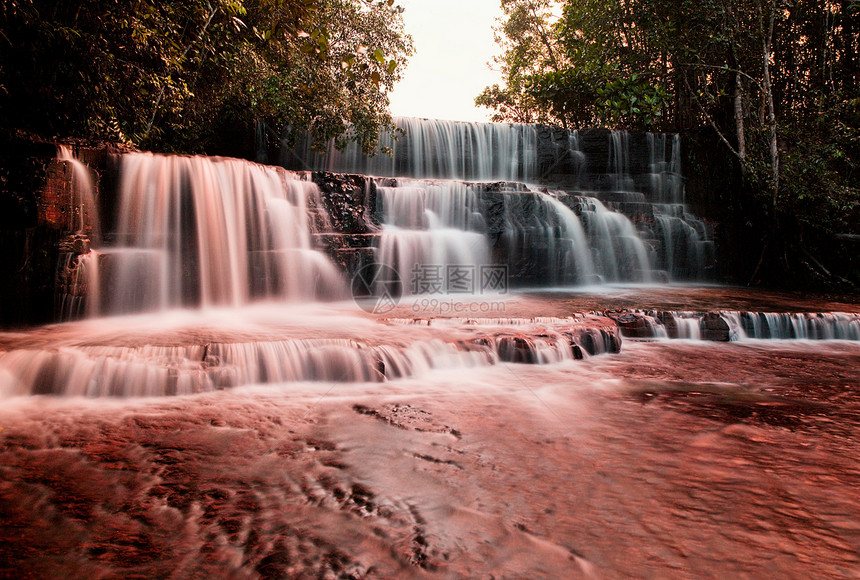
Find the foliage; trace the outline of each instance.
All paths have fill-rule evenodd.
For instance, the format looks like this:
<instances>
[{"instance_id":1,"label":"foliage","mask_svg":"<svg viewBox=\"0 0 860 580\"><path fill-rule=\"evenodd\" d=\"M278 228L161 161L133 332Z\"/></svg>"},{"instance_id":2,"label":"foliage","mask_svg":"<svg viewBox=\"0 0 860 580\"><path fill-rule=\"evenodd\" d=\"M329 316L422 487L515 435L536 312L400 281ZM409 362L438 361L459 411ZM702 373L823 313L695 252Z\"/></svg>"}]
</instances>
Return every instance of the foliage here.
<instances>
[{"instance_id":1,"label":"foliage","mask_svg":"<svg viewBox=\"0 0 860 580\"><path fill-rule=\"evenodd\" d=\"M855 0L684 0L668 3L657 0L503 0L502 4L534 16L511 23L518 12L507 10L497 30L504 52L498 60L507 85L485 89L475 103L495 109L494 120L537 120L573 128L586 126L691 132L707 127L722 143L721 157L712 160L738 172L746 195L751 195L767 223L761 224L766 240L801 240L803 231L813 228L824 236L839 234L846 240L860 233L857 179L860 162L858 122L860 107L860 3Z\"/></svg>"},{"instance_id":2,"label":"foliage","mask_svg":"<svg viewBox=\"0 0 860 580\"><path fill-rule=\"evenodd\" d=\"M200 151L225 128L233 125L248 126L260 120L273 127L288 125L294 130L310 130L322 140L342 134L348 126L367 149L373 148L380 128L390 125L386 94L393 86L411 49L411 39L403 33L402 9L391 0L88 0L72 3L42 0L6 0L0 9L2 57L0 64L0 120L5 128L23 129L42 135L121 141L149 149Z\"/></svg>"},{"instance_id":3,"label":"foliage","mask_svg":"<svg viewBox=\"0 0 860 580\"><path fill-rule=\"evenodd\" d=\"M507 18L497 29L497 40L506 50L496 61L507 82L507 87L488 87L476 100L476 104L496 109L493 120L543 122L567 127L600 126L642 128L658 125L671 96L664 86L653 80L649 70L639 72L630 49L631 30L626 26L620 3L591 0L561 4L544 0L503 0L502 5Z\"/></svg>"},{"instance_id":4,"label":"foliage","mask_svg":"<svg viewBox=\"0 0 860 580\"><path fill-rule=\"evenodd\" d=\"M476 99L476 105L492 108L496 110L491 119L496 122L553 123L559 122L548 106L532 89L532 75L557 72L560 55L556 54L557 46L554 40L551 9L555 3L551 0L500 0L505 19L494 29L496 42L504 48L503 55L495 59L506 81L506 87L495 85L486 88Z\"/></svg>"},{"instance_id":5,"label":"foliage","mask_svg":"<svg viewBox=\"0 0 860 580\"><path fill-rule=\"evenodd\" d=\"M846 104L824 112L809 124L801 126L786 126L782 128L785 141L792 144L785 147L782 169L784 186L780 190L779 205L784 208L784 212L794 216L800 225L810 228L826 227L838 233L860 234L857 230L860 219L860 126L858 122L859 107L854 104Z\"/></svg>"}]
</instances>

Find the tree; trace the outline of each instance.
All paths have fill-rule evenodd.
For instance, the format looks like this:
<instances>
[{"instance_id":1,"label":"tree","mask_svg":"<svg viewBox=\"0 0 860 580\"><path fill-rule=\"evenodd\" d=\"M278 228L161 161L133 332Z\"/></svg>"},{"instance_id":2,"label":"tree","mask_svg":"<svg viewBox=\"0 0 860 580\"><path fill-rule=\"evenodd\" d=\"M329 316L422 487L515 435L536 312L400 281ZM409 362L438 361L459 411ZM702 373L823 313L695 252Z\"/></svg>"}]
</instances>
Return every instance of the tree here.
<instances>
[{"instance_id":1,"label":"tree","mask_svg":"<svg viewBox=\"0 0 860 580\"><path fill-rule=\"evenodd\" d=\"M402 9L391 0L152 0L84 0L75 4L42 0L6 0L0 9L0 45L6 44L0 66L0 121L6 129L22 129L41 135L120 141L143 147L163 150L202 151L225 125L263 121L276 128L288 124L295 130L309 130L321 138L331 138L352 127L352 135L370 150L381 128L390 125L386 95L398 78L406 57L411 54L411 39L403 33Z\"/></svg>"},{"instance_id":2,"label":"tree","mask_svg":"<svg viewBox=\"0 0 860 580\"><path fill-rule=\"evenodd\" d=\"M495 120L539 120L569 127L593 126L700 133L705 128L722 143L723 165L736 167L745 199L741 205L754 207L764 218L758 229L769 233L758 264L776 257L789 270L790 255L809 255L803 266L833 279L822 262L803 241L813 232L821 240L839 233L845 240L859 235L860 191L855 182L860 166L860 101L857 47L860 43L860 2L854 0L679 0L669 3L656 0L567 0L556 3L556 9L542 1L544 20L530 23L531 31L551 30L541 50L555 59L527 57L530 67L515 68L519 55L535 44L536 32L528 36L515 27L508 35L510 16L499 28L506 51L501 58L507 86L487 88L476 102L496 109ZM517 0L514 4L528 6L530 0ZM547 16L552 12L561 16L553 20Z\"/></svg>"},{"instance_id":3,"label":"tree","mask_svg":"<svg viewBox=\"0 0 860 580\"><path fill-rule=\"evenodd\" d=\"M495 85L486 88L476 99L476 105L496 109L491 119L497 122L550 123L565 124L565 119L557 117L536 99L529 86L532 75L549 71L557 72L560 68L560 57L554 34L552 8L557 4L552 0L501 0L501 8L506 18L494 29L496 42L504 48L504 53L493 61L499 66L506 83L505 87Z\"/></svg>"},{"instance_id":4,"label":"tree","mask_svg":"<svg viewBox=\"0 0 860 580\"><path fill-rule=\"evenodd\" d=\"M497 60L507 83L506 87L488 87L476 100L476 104L497 109L493 119L499 121L536 121L568 127L604 126L637 128L658 125L670 94L658 83L652 82L652 73L641 66L644 56L636 52L635 36L640 32L631 23L626 3L586 0L561 4L556 2L527 0L504 0L502 4L506 18L497 29L497 40L506 50Z\"/></svg>"}]
</instances>

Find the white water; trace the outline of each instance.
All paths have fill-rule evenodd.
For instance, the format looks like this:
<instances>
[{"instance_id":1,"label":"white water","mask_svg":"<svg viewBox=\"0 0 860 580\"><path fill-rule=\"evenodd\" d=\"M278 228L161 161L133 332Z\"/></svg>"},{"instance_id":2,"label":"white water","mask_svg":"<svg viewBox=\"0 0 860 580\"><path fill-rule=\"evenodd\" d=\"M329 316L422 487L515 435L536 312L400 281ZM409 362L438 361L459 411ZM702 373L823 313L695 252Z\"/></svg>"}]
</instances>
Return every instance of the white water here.
<instances>
[{"instance_id":1,"label":"white water","mask_svg":"<svg viewBox=\"0 0 860 580\"><path fill-rule=\"evenodd\" d=\"M611 145L610 152L609 165L607 169L608 173L614 177L614 190L625 192L634 190L634 182L630 175L629 142L629 136L626 131L613 130L610 135Z\"/></svg>"},{"instance_id":2,"label":"white water","mask_svg":"<svg viewBox=\"0 0 860 580\"><path fill-rule=\"evenodd\" d=\"M72 173L70 195L71 193L70 205L76 220L76 225L75 233L87 235L92 242L97 243L101 240L101 224L95 197L95 188L91 170L82 162L75 157L71 147L64 145L58 145L58 159L68 164Z\"/></svg>"},{"instance_id":3,"label":"white water","mask_svg":"<svg viewBox=\"0 0 860 580\"><path fill-rule=\"evenodd\" d=\"M342 151L336 149L334 142L328 143L324 156L313 151L310 143L300 144L296 149L300 166L306 169L323 170L379 176L407 176L417 178L443 178L450 179L531 181L535 178L536 158L536 131L534 125L473 123L398 117L393 121L401 132L391 133L385 132L380 135L380 147L390 149L391 155L380 153L373 156L366 156L355 142L351 143Z\"/></svg>"},{"instance_id":4,"label":"white water","mask_svg":"<svg viewBox=\"0 0 860 580\"><path fill-rule=\"evenodd\" d=\"M589 244L587 237L579 218L573 211L554 197L547 196L541 198L557 216L560 224L558 245L556 249L557 262L550 264L550 271L556 284L570 281L566 279L567 273L573 272L576 276L574 281L578 283L589 283L594 280L598 273L595 268L593 248Z\"/></svg>"},{"instance_id":5,"label":"white water","mask_svg":"<svg viewBox=\"0 0 860 580\"><path fill-rule=\"evenodd\" d=\"M839 340L860 341L860 314L847 312L807 313L792 313L729 311L722 311L717 313L728 328L728 336L731 341L764 340ZM669 311L658 313L651 311L633 310L633 314L642 319L647 329L644 338L672 338L696 340L702 340L704 333L703 319L706 313L691 311Z\"/></svg>"},{"instance_id":6,"label":"white water","mask_svg":"<svg viewBox=\"0 0 860 580\"><path fill-rule=\"evenodd\" d=\"M647 282L651 281L651 265L645 245L628 218L622 214L608 210L599 199L592 199L594 211L590 216L591 236L597 265L605 281L636 281Z\"/></svg>"},{"instance_id":7,"label":"white water","mask_svg":"<svg viewBox=\"0 0 860 580\"><path fill-rule=\"evenodd\" d=\"M66 347L58 350L20 349L0 356L0 394L7 396L41 394L94 397L130 397L179 396L212 391L244 385L292 383L310 381L358 383L375 382L423 374L437 368L466 368L496 364L499 356L491 349L460 350L454 345L435 339L402 347L389 345L369 346L359 341L341 338L328 338L230 343L211 343L186 346L86 346ZM532 348L542 355L547 349L540 343ZM560 360L564 357L556 352L554 358ZM570 354L570 348L566 343L564 350Z\"/></svg>"},{"instance_id":8,"label":"white water","mask_svg":"<svg viewBox=\"0 0 860 580\"><path fill-rule=\"evenodd\" d=\"M685 200L682 177L680 139L678 135L647 133L649 156L649 175L651 199L655 202L669 204L683 204Z\"/></svg>"},{"instance_id":9,"label":"white water","mask_svg":"<svg viewBox=\"0 0 860 580\"><path fill-rule=\"evenodd\" d=\"M702 272L705 262L705 246L701 237L694 227L687 222L685 217L677 217L676 215L659 213L663 209L659 206L655 206L655 217L657 228L662 244L662 265L664 270L675 276L683 278L695 278L697 273Z\"/></svg>"},{"instance_id":10,"label":"white water","mask_svg":"<svg viewBox=\"0 0 860 580\"><path fill-rule=\"evenodd\" d=\"M724 311L720 314L728 321L732 328L738 328L738 340L755 339L771 339L850 340L855 341L860 340L860 315L849 313L789 313Z\"/></svg>"},{"instance_id":11,"label":"white water","mask_svg":"<svg viewBox=\"0 0 860 580\"><path fill-rule=\"evenodd\" d=\"M8 395L42 393L94 396L144 396L188 394L247 384L311 381L379 381L420 374L432 369L495 365L498 361L545 364L611 351L613 342L603 330L551 318L528 320L515 333L498 322L470 320L407 334L358 319L352 311L344 318L319 317L284 323L315 302L345 297L343 274L315 244L313 233L330 224L317 186L286 171L231 159L134 154L122 156L117 225L109 242L80 257L81 280L86 280L90 316L155 311L166 315L124 334L121 321L115 339L88 340L88 331L70 328L75 340L12 349L0 356L0 391ZM536 282L539 286L624 281L650 282L657 259L628 217L607 207L601 200L506 183L503 187L449 180L398 179L393 185L377 186L377 206L383 225L376 249L376 260L399 271L406 294L478 294L480 279L453 289L448 268L471 268L474 277L482 266L507 265L510 276ZM721 313L734 338L835 338L860 340L858 317L834 313L816 315ZM247 307L257 301L269 301L261 328L240 323L202 332L200 319L170 329L180 309L210 317L217 306L247 317ZM702 241L678 202L660 206L665 249L672 257ZM651 337L702 338L702 313L677 312L663 315L673 328L670 332L657 316L644 314ZM617 188L631 188L626 134L612 133ZM86 168L72 159L76 185L83 208L95 206ZM677 172L677 149L673 144L670 162L654 152L651 161L654 174ZM95 213L81 210L80 234L95 230L86 221ZM650 137L652 149L666 149L666 138ZM679 242L671 232L679 223L688 235ZM701 255L683 257L680 262L701 264ZM72 302L63 309L74 315L81 305ZM288 302L308 304L296 310L284 307ZM145 339L163 331L169 338ZM673 273L680 267L672 262L665 268ZM328 324L326 332L310 330ZM641 194L629 192L634 203Z\"/></svg>"},{"instance_id":12,"label":"white water","mask_svg":"<svg viewBox=\"0 0 860 580\"><path fill-rule=\"evenodd\" d=\"M514 212L514 199L505 200L505 228L501 232L504 257L495 250L493 239L490 243L495 262L507 262L513 278L529 285L566 285L601 282L639 282L705 279L715 259L709 227L690 213L684 203L680 139L678 135L646 134L636 150L647 159L633 159L630 134L621 130L607 133L605 174L592 175L602 169L589 164L590 151L582 151L579 132L571 131L561 136L544 129L538 142L538 126L465 123L398 117L395 121L404 132L396 141L388 133L381 136L382 146L391 149L392 155L364 156L354 143L339 152L331 142L323 156L312 151L307 143L294 149L291 165L302 168L373 175L430 178L455 180L456 187L468 191L479 186L459 180L531 183L546 178L558 178L566 186L554 195L581 197L578 214L571 217L559 204L539 199L540 206L530 215ZM465 248L452 246L456 232L421 236L399 230L436 230L447 227L468 232L481 231L469 222L490 218L472 203L460 222L442 221L429 227L422 198L406 202L409 197L404 190L397 203L409 203L419 219L400 208L385 215L387 230L385 264L402 266L441 255L428 246L447 247L444 253L473 265L487 255L481 251L472 256ZM543 197L536 185L504 184L501 190L530 191L532 195ZM429 202L439 196L419 194Z\"/></svg>"},{"instance_id":13,"label":"white water","mask_svg":"<svg viewBox=\"0 0 860 580\"><path fill-rule=\"evenodd\" d=\"M241 308L189 310L77 321L54 326L48 334L34 332L17 348L0 353L0 396L54 395L96 397L140 397L188 395L247 385L263 384L276 385L304 382L357 383L380 382L425 374L434 370L485 367L504 362L545 364L618 350L617 331L606 318L592 317L495 320L451 319L439 325L407 325L369 318L350 304L317 305L262 303ZM15 338L0 333L0 342Z\"/></svg>"},{"instance_id":14,"label":"white water","mask_svg":"<svg viewBox=\"0 0 860 580\"><path fill-rule=\"evenodd\" d=\"M317 186L283 170L230 159L135 154L122 156L119 215L115 243L97 249L91 261L90 315L160 310L181 306L243 305L254 299L314 300L344 297L345 287L342 275L312 241L314 211L321 207Z\"/></svg>"},{"instance_id":15,"label":"white water","mask_svg":"<svg viewBox=\"0 0 860 580\"><path fill-rule=\"evenodd\" d=\"M585 227L577 214L555 196L531 189L488 191L484 185L447 180L434 181L399 179L396 186L377 186L377 194L382 206L383 229L377 256L378 262L395 269L405 282L415 270L430 266L444 273L449 266L467 266L476 270L485 265L506 265L510 276L515 280L528 268L533 269L532 280L548 286L624 281L647 282L652 280L652 266L646 246L627 217L606 208L597 198L587 198L581 213ZM501 205L501 222L493 225L499 238L495 241L488 229L492 204Z\"/></svg>"},{"instance_id":16,"label":"white water","mask_svg":"<svg viewBox=\"0 0 860 580\"><path fill-rule=\"evenodd\" d=\"M383 229L379 240L377 262L397 270L403 285L403 294L441 294L458 290L448 286L448 268L467 266L474 268L491 263L489 244L483 233L483 220L474 188L462 182L401 180L398 187L378 187L378 194L383 210ZM475 294L474 276L471 280L471 291L466 287L465 293Z\"/></svg>"}]
</instances>

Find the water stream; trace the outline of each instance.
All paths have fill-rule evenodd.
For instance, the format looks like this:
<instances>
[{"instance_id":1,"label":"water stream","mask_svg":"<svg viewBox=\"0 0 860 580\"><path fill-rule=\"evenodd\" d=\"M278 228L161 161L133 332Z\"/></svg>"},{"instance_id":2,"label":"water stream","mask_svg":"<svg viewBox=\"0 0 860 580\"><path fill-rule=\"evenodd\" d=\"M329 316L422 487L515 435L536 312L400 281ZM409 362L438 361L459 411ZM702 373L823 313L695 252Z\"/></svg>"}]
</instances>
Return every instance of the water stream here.
<instances>
[{"instance_id":1,"label":"water stream","mask_svg":"<svg viewBox=\"0 0 860 580\"><path fill-rule=\"evenodd\" d=\"M230 159L134 154L119 158L118 216L99 234L93 185L77 185L81 236L92 234L89 251L76 254L85 302L63 312L70 319L48 326L0 333L0 577L37 577L425 578L440 577L624 578L811 577L848 577L860 567L860 472L856 464L860 434L860 305L679 283L705 278L714 259L710 228L684 205L679 139L670 135L648 135L638 159L629 134L607 133L603 159L584 146L591 137L569 132L552 142L556 185L541 184L538 127L399 120L408 136L390 143L394 157L366 159L351 151L312 159L315 168L370 173L368 206L353 209L376 220L372 233L359 235L335 231L327 210L331 201L312 175ZM354 275L336 253L360 237L377 273L383 265L399 273L399 292L386 312L361 307L349 295ZM61 158L87 173L64 149Z\"/></svg>"}]
</instances>

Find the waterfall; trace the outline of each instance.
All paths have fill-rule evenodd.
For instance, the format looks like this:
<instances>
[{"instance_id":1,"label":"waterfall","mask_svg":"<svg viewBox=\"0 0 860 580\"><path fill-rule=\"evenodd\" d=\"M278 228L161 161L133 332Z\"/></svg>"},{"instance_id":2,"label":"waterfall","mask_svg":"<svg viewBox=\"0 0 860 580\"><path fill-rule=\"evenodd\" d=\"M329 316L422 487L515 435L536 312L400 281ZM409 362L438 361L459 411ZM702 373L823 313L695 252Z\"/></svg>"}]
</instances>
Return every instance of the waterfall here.
<instances>
[{"instance_id":1,"label":"waterfall","mask_svg":"<svg viewBox=\"0 0 860 580\"><path fill-rule=\"evenodd\" d=\"M609 211L599 199L592 199L593 211L589 215L591 227L590 232L595 255L595 260L604 279L608 281L637 281L646 282L651 281L651 270L649 257L644 244L629 219L621 213Z\"/></svg>"},{"instance_id":2,"label":"waterfall","mask_svg":"<svg viewBox=\"0 0 860 580\"><path fill-rule=\"evenodd\" d=\"M648 166L649 192L652 200L659 203L672 204L684 204L684 195L681 169L680 136L673 135L649 133L646 135L648 146L649 162Z\"/></svg>"},{"instance_id":3,"label":"waterfall","mask_svg":"<svg viewBox=\"0 0 860 580\"><path fill-rule=\"evenodd\" d=\"M76 158L71 147L64 145L58 145L58 160L67 163L71 169L70 206L76 219L75 233L85 235L94 243L98 243L101 239L101 225L95 197L95 190L93 178L91 171L83 162Z\"/></svg>"},{"instance_id":4,"label":"waterfall","mask_svg":"<svg viewBox=\"0 0 860 580\"><path fill-rule=\"evenodd\" d=\"M699 279L704 270L711 252L713 244L708 238L705 226L701 221L686 212L684 204L654 204L655 233L662 244L659 251L658 268L662 268L674 279Z\"/></svg>"},{"instance_id":5,"label":"waterfall","mask_svg":"<svg viewBox=\"0 0 860 580\"><path fill-rule=\"evenodd\" d=\"M398 118L403 135L383 134L382 145L392 148L392 156L365 157L354 145L339 153L331 146L326 157L308 153L314 167L379 174L407 174L413 177L382 178L366 189L364 214L377 231L368 236L373 261L397 270L405 293L468 292L479 288L481 269L503 267L512 287L568 286L606 282L646 282L703 279L714 257L708 226L691 214L683 203L683 184L680 174L680 140L677 135L650 134L634 136L622 131L596 133L564 132L554 137L548 150L546 130L534 125L467 123ZM287 171L229 159L133 154L121 156L118 189L118 218L106 244L93 237L92 250L66 260L65 270L77 269L77 276L67 276L67 292L58 308L66 318L75 318L85 307L89 315L117 314L185 307L236 306L259 300L311 300L344 297L343 273L319 248L314 234L331 230L325 200L316 184ZM98 231L87 169L62 148L59 156L72 164L79 191L80 231ZM540 164L552 163L550 170L569 172L571 184L551 188L514 181L535 179L548 170ZM598 139L603 139L607 174L587 173ZM448 272L460 269L468 278L448 287ZM493 182L464 181L453 176Z\"/></svg>"},{"instance_id":6,"label":"waterfall","mask_svg":"<svg viewBox=\"0 0 860 580\"><path fill-rule=\"evenodd\" d=\"M90 265L90 315L115 314L191 306L237 306L256 299L296 300L329 299L344 296L344 282L332 262L315 247L312 237L314 211L318 216L323 211L317 186L285 171L236 160L142 154L121 156L118 222L113 243L96 249Z\"/></svg>"},{"instance_id":7,"label":"waterfall","mask_svg":"<svg viewBox=\"0 0 860 580\"><path fill-rule=\"evenodd\" d=\"M397 271L401 280L414 279L415 272L430 277L433 283L422 292L413 288L412 293L444 293L447 269L462 266L475 276L485 266L503 265L515 286L553 286L625 281L648 282L653 279L650 253L631 221L621 213L610 211L595 197L576 202L560 191L557 195L524 187L509 189L449 180L431 181L400 179L393 185L377 186L383 228L378 244L377 261ZM577 213L566 203L577 205Z\"/></svg>"},{"instance_id":8,"label":"waterfall","mask_svg":"<svg viewBox=\"0 0 860 580\"><path fill-rule=\"evenodd\" d=\"M610 134L611 145L610 150L609 165L606 172L614 177L614 189L617 191L626 192L634 190L634 182L630 175L629 136L626 131L613 130Z\"/></svg>"},{"instance_id":9,"label":"waterfall","mask_svg":"<svg viewBox=\"0 0 860 580\"><path fill-rule=\"evenodd\" d=\"M550 271L554 277L553 282L558 283L589 283L595 280L596 272L591 248L588 242L585 231L579 218L573 211L556 198L547 196L540 199L548 205L558 218L559 222L559 242L556 248L556 260L554 264L550 264ZM576 275L572 281L564 277L566 273Z\"/></svg>"},{"instance_id":10,"label":"waterfall","mask_svg":"<svg viewBox=\"0 0 860 580\"><path fill-rule=\"evenodd\" d=\"M845 312L831 312L817 313L726 311L708 313L691 311L670 311L662 312L635 310L626 310L607 313L621 326L623 336L638 338L662 338L725 341L770 340L837 340L860 341L860 314Z\"/></svg>"},{"instance_id":11,"label":"waterfall","mask_svg":"<svg viewBox=\"0 0 860 580\"><path fill-rule=\"evenodd\" d=\"M440 340L414 343L404 348L394 348L388 345L371 346L351 339L327 338L179 346L144 346L140 347L96 346L69 347L59 351L23 349L0 355L0 366L8 375L8 386L0 380L0 395L48 394L70 396L105 397L139 397L187 395L243 385L308 381L375 382L415 375L437 368L465 368L497 364L499 356L490 348L463 350Z\"/></svg>"},{"instance_id":12,"label":"waterfall","mask_svg":"<svg viewBox=\"0 0 860 580\"><path fill-rule=\"evenodd\" d=\"M371 156L364 154L359 144L352 142L343 150L338 150L334 140L325 145L324 153L316 152L313 142L307 137L302 138L291 153L298 158L295 164L304 169L382 176L476 180L532 181L536 175L537 134L534 126L521 124L499 124L434 120L398 117L393 120L398 130L394 132L383 132L379 137L379 146L391 154L381 153Z\"/></svg>"},{"instance_id":13,"label":"waterfall","mask_svg":"<svg viewBox=\"0 0 860 580\"><path fill-rule=\"evenodd\" d=\"M849 340L855 341L860 340L860 318L855 314L834 312L830 313L790 313L726 311L721 314L731 325L739 329L739 340L754 339Z\"/></svg>"},{"instance_id":14,"label":"waterfall","mask_svg":"<svg viewBox=\"0 0 860 580\"><path fill-rule=\"evenodd\" d=\"M444 293L461 291L474 294L475 273L471 272L470 280L461 280L459 287L451 284L448 274L455 267L477 268L491 263L488 241L483 233L483 219L474 187L461 182L449 181L432 182L415 180L399 180L397 186L377 188L383 211L383 227L378 246L377 261L397 271L406 294Z\"/></svg>"},{"instance_id":15,"label":"waterfall","mask_svg":"<svg viewBox=\"0 0 860 580\"><path fill-rule=\"evenodd\" d=\"M476 182L494 181L499 192L513 192L500 205L482 196L486 206L503 207L505 227L489 230L491 257L508 265L512 278L528 285L563 285L602 282L634 282L697 281L706 279L714 264L714 246L709 226L691 213L684 203L680 137L675 134L631 134L625 131L570 131L535 125L466 123L397 117L398 134L386 132L380 136L381 147L392 154L364 155L354 142L341 151L328 142L324 153L316 152L306 137L284 157L285 164L297 168L404 178L465 181L464 188L477 187ZM474 239L475 228L463 224L429 225L419 198L404 190L397 203L410 203L424 222L403 226L384 216L383 263L401 268L440 255L439 248L448 243L450 256L459 230ZM535 202L518 199L524 191L542 200ZM484 221L495 220L485 206ZM483 254L466 258L471 265ZM380 186L381 196L391 195ZM449 239L445 241L444 227L448 228ZM572 216L561 205L576 211Z\"/></svg>"}]
</instances>

